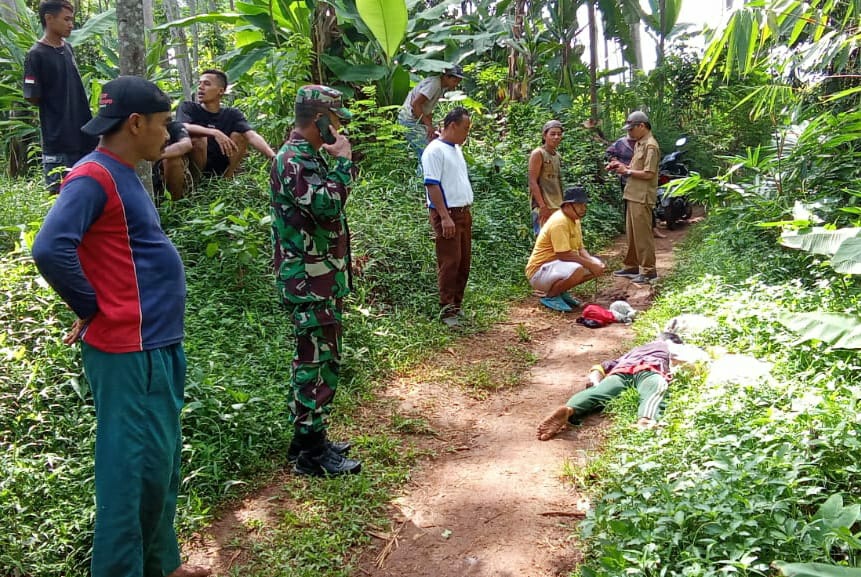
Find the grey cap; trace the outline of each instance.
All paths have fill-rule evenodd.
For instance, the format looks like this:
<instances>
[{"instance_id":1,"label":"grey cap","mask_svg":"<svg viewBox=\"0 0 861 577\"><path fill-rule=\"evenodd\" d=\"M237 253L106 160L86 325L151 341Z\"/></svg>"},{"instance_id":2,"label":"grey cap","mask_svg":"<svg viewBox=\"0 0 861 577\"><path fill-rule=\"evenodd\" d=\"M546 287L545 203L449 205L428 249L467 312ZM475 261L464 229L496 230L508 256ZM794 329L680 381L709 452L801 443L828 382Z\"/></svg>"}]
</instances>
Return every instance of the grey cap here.
<instances>
[{"instance_id":1,"label":"grey cap","mask_svg":"<svg viewBox=\"0 0 861 577\"><path fill-rule=\"evenodd\" d=\"M461 66L456 65L444 70L444 74L462 79L465 78L463 70Z\"/></svg>"},{"instance_id":2,"label":"grey cap","mask_svg":"<svg viewBox=\"0 0 861 577\"><path fill-rule=\"evenodd\" d=\"M637 124L649 122L649 119L645 112L639 111L635 111L628 115L626 120L626 124L623 126L623 130L629 130L632 126Z\"/></svg>"},{"instance_id":3,"label":"grey cap","mask_svg":"<svg viewBox=\"0 0 861 577\"><path fill-rule=\"evenodd\" d=\"M542 130L542 134L546 134L550 129L555 128L563 129L564 130L563 126L561 122L557 120L551 120L544 124Z\"/></svg>"}]
</instances>

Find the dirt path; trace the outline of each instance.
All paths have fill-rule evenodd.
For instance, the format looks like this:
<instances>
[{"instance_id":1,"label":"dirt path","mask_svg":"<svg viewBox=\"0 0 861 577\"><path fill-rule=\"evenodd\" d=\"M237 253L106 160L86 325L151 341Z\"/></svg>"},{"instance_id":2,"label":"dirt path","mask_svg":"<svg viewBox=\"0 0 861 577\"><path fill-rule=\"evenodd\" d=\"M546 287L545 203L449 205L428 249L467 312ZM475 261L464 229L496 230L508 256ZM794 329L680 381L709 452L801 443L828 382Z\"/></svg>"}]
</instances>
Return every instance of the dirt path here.
<instances>
[{"instance_id":1,"label":"dirt path","mask_svg":"<svg viewBox=\"0 0 861 577\"><path fill-rule=\"evenodd\" d=\"M487 332L462 339L437 358L435 365L422 366L396 379L382 395L381 404L413 427L402 427L407 442L430 454L412 473L410 482L391 506L392 529L387 540L383 534L359 559L360 574L375 577L542 577L567 575L580 558L573 527L590 505L563 477L566 462L573 471L581 468L601 445L605 428L601 415L589 417L582 428L566 431L547 443L536 440L535 430L542 417L584 386L589 366L623 351L633 336L630 326L615 324L595 331L574 323L577 314L551 313L532 298L513 305L509 321L497 325ZM216 523L206 533L213 537L191 550L191 561L212 565L218 575L224 574L237 558L223 548L244 518L270 515L279 502L268 488ZM611 276L592 294L593 282L576 295L606 307L615 300L625 300L639 311L649 306L654 289ZM672 249L685 234L685 229L665 232L668 238L657 240L658 271L665 272L672 266ZM612 249L599 255L617 265L624 243L621 239Z\"/></svg>"},{"instance_id":2,"label":"dirt path","mask_svg":"<svg viewBox=\"0 0 861 577\"><path fill-rule=\"evenodd\" d=\"M398 533L397 546L382 560L383 543L367 557L362 573L375 577L466 577L539 577L567 575L581 555L573 536L573 526L590 505L562 478L566 462L573 468L581 468L601 445L604 429L602 416L591 416L580 429L567 431L548 442L536 441L535 428L545 415L585 385L585 376L591 366L622 351L633 336L630 326L617 324L593 331L573 322L577 315L548 312L532 298L513 306L509 322L464 340L449 350L451 363L460 367L486 363L488 358L509 356L525 344L534 356L534 364L519 385L488 396L482 400L460 386L415 379L400 379L386 393L397 401L401 414L421 414L442 437L431 442L438 457L427 461L412 476L413 482L394 503L393 523ZM600 287L597 296L581 290L577 295L607 307L613 300L625 300L639 311L647 307L653 296L652 287L638 285L616 277ZM685 231L664 231L668 238L657 240L658 270L667 271L672 265L672 248ZM618 257L625 244L620 242L601 257Z\"/></svg>"}]
</instances>

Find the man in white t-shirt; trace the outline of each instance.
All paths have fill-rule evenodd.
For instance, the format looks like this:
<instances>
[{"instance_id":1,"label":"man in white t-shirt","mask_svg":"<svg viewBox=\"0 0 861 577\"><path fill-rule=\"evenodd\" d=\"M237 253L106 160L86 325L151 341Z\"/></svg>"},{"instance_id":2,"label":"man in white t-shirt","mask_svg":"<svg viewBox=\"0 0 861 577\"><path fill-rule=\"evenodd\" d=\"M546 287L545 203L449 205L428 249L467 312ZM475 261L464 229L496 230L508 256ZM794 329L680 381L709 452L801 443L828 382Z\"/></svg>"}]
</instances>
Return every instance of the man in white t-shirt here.
<instances>
[{"instance_id":1,"label":"man in white t-shirt","mask_svg":"<svg viewBox=\"0 0 861 577\"><path fill-rule=\"evenodd\" d=\"M442 75L425 78L410 91L398 114L398 122L407 128L406 138L411 147L415 150L419 159L428 143L436 137L436 127L433 121L433 111L439 99L444 93L455 89L464 76L461 66L455 66L445 71Z\"/></svg>"},{"instance_id":2,"label":"man in white t-shirt","mask_svg":"<svg viewBox=\"0 0 861 577\"><path fill-rule=\"evenodd\" d=\"M441 313L442 321L450 327L457 327L460 323L461 307L471 265L471 233L472 221L470 207L473 202L473 193L468 175L467 167L461 148L469 133L471 125L470 112L459 106L445 116L443 130L439 138L433 140L428 144L421 157L428 202L430 220L435 240Z\"/></svg>"}]
</instances>

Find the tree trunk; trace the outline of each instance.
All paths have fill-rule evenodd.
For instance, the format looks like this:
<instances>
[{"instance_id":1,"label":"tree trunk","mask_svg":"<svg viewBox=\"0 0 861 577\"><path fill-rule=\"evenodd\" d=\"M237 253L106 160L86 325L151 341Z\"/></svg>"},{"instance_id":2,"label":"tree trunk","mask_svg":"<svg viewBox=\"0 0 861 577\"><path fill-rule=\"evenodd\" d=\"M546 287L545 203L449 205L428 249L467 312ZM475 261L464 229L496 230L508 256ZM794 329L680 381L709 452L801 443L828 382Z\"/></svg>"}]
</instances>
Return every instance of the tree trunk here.
<instances>
[{"instance_id":1,"label":"tree trunk","mask_svg":"<svg viewBox=\"0 0 861 577\"><path fill-rule=\"evenodd\" d=\"M143 21L145 29L147 32L146 40L148 45L152 45L155 41L154 33L152 31L155 25L154 21L153 0L143 0L142 4L143 14Z\"/></svg>"},{"instance_id":2,"label":"tree trunk","mask_svg":"<svg viewBox=\"0 0 861 577\"><path fill-rule=\"evenodd\" d=\"M192 24L191 28L192 32L192 52L191 57L193 70L199 70L200 53L199 46L199 28L197 24ZM197 9L197 4L196 0L188 0L190 16L194 16L198 14Z\"/></svg>"},{"instance_id":3,"label":"tree trunk","mask_svg":"<svg viewBox=\"0 0 861 577\"><path fill-rule=\"evenodd\" d=\"M177 67L180 83L182 87L184 100L190 101L194 92L195 82L194 72L189 61L188 46L184 28L175 27L170 31L174 53L174 58ZM163 0L163 4L167 20L174 21L180 19L180 11L176 0Z\"/></svg>"},{"instance_id":4,"label":"tree trunk","mask_svg":"<svg viewBox=\"0 0 861 577\"><path fill-rule=\"evenodd\" d=\"M520 60L518 50L513 44L509 50L508 62L509 98L512 101L520 101L525 97L521 82L518 78L518 61ZM516 0L514 18L514 24L512 30L512 39L516 42L522 38L524 21L526 9L526 0Z\"/></svg>"},{"instance_id":5,"label":"tree trunk","mask_svg":"<svg viewBox=\"0 0 861 577\"><path fill-rule=\"evenodd\" d=\"M117 0L116 14L118 31L120 75L135 75L143 77L147 76L145 55L146 51L143 0ZM152 174L151 164L146 161L140 161L135 168L140 179L149 193L153 195Z\"/></svg>"},{"instance_id":6,"label":"tree trunk","mask_svg":"<svg viewBox=\"0 0 861 577\"><path fill-rule=\"evenodd\" d=\"M660 66L664 62L665 39L666 35L665 31L666 27L666 0L659 0L659 27L660 25L659 34L659 41L657 49L657 55L656 66Z\"/></svg>"},{"instance_id":7,"label":"tree trunk","mask_svg":"<svg viewBox=\"0 0 861 577\"><path fill-rule=\"evenodd\" d=\"M597 26L594 2L591 0L586 1L588 20L590 60L589 68L590 82L590 118L596 125L599 117L597 87L598 48Z\"/></svg>"},{"instance_id":8,"label":"tree trunk","mask_svg":"<svg viewBox=\"0 0 861 577\"><path fill-rule=\"evenodd\" d=\"M632 49L634 53L634 62L631 63L634 70L639 71L643 70L642 47L641 32L639 19L630 23L630 33L632 45Z\"/></svg>"},{"instance_id":9,"label":"tree trunk","mask_svg":"<svg viewBox=\"0 0 861 577\"><path fill-rule=\"evenodd\" d=\"M2 17L3 21L9 23L13 23L17 22L17 5L15 0L0 0L0 17Z\"/></svg>"},{"instance_id":10,"label":"tree trunk","mask_svg":"<svg viewBox=\"0 0 861 577\"><path fill-rule=\"evenodd\" d=\"M334 9L329 3L322 1L316 2L312 34L312 46L314 59L312 69L312 75L314 82L321 84L327 84L327 79L321 57L332 43L333 38L338 34L337 27L337 17Z\"/></svg>"},{"instance_id":11,"label":"tree trunk","mask_svg":"<svg viewBox=\"0 0 861 577\"><path fill-rule=\"evenodd\" d=\"M605 71L610 71L609 48L609 38L605 33L604 38L604 67ZM610 85L609 75L605 75L604 80L605 85Z\"/></svg>"}]
</instances>

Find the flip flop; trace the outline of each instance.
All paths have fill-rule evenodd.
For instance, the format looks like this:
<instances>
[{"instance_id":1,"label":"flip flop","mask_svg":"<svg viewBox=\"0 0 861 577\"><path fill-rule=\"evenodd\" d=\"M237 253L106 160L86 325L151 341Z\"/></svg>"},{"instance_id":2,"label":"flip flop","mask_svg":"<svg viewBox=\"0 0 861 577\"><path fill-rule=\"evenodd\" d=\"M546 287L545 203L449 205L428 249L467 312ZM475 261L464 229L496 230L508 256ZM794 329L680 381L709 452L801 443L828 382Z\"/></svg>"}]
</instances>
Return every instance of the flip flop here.
<instances>
[{"instance_id":1,"label":"flip flop","mask_svg":"<svg viewBox=\"0 0 861 577\"><path fill-rule=\"evenodd\" d=\"M571 307L574 308L580 307L582 303L577 299L571 295L566 291L559 295L563 301Z\"/></svg>"},{"instance_id":2,"label":"flip flop","mask_svg":"<svg viewBox=\"0 0 861 577\"><path fill-rule=\"evenodd\" d=\"M540 303L550 309L561 312L571 312L573 309L559 296L554 297L544 297L540 299Z\"/></svg>"}]
</instances>

